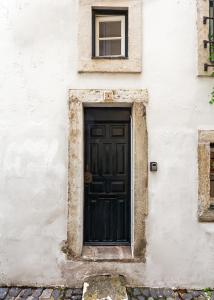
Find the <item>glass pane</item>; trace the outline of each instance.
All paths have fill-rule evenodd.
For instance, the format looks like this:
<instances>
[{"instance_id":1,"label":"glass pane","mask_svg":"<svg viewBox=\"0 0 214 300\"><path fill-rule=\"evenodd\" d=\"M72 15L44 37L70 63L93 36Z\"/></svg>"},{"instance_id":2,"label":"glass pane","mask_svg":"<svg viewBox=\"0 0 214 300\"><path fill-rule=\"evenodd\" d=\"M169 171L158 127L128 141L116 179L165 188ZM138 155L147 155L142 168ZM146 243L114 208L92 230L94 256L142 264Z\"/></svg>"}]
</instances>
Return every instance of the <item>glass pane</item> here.
<instances>
[{"instance_id":1,"label":"glass pane","mask_svg":"<svg viewBox=\"0 0 214 300\"><path fill-rule=\"evenodd\" d=\"M99 43L99 56L108 56L117 55L121 55L121 40L100 40Z\"/></svg>"},{"instance_id":2,"label":"glass pane","mask_svg":"<svg viewBox=\"0 0 214 300\"><path fill-rule=\"evenodd\" d=\"M107 22L100 22L99 25L99 36L100 38L111 37L121 37L121 21L111 21Z\"/></svg>"},{"instance_id":3,"label":"glass pane","mask_svg":"<svg viewBox=\"0 0 214 300\"><path fill-rule=\"evenodd\" d=\"M211 144L210 147L210 196L213 197L214 197L214 144Z\"/></svg>"}]
</instances>

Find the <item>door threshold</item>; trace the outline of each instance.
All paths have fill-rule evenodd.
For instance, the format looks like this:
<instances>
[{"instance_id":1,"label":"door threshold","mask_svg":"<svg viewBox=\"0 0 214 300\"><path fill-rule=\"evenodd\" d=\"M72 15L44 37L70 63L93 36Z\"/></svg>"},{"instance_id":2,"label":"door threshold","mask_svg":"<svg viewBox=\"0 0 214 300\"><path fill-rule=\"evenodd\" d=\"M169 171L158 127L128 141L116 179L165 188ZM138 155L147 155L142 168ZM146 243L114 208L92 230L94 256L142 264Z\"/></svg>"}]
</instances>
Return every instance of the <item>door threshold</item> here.
<instances>
[{"instance_id":1,"label":"door threshold","mask_svg":"<svg viewBox=\"0 0 214 300\"><path fill-rule=\"evenodd\" d=\"M82 258L83 260L92 261L133 261L132 253L131 248L130 246L83 246L82 255L81 259Z\"/></svg>"}]
</instances>

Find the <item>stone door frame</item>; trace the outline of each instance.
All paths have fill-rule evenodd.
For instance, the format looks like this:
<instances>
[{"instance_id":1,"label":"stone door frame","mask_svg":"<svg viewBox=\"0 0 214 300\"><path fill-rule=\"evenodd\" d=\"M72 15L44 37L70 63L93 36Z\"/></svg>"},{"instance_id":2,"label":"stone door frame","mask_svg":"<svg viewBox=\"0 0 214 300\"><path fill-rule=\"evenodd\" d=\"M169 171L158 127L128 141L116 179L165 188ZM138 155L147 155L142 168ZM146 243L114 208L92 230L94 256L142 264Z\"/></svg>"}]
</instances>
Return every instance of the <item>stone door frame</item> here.
<instances>
[{"instance_id":1,"label":"stone door frame","mask_svg":"<svg viewBox=\"0 0 214 300\"><path fill-rule=\"evenodd\" d=\"M83 229L84 181L84 115L83 111L85 107L91 106L96 107L132 107L132 154L131 163L132 183L131 200L132 206L131 237L131 244L132 258L137 259L144 260L146 247L145 226L145 219L148 213L148 142L146 120L146 105L148 101L148 95L147 90L111 90L83 89L75 90L69 90L69 158L68 181L68 232L67 251L70 259L81 259L83 247Z\"/></svg>"}]
</instances>

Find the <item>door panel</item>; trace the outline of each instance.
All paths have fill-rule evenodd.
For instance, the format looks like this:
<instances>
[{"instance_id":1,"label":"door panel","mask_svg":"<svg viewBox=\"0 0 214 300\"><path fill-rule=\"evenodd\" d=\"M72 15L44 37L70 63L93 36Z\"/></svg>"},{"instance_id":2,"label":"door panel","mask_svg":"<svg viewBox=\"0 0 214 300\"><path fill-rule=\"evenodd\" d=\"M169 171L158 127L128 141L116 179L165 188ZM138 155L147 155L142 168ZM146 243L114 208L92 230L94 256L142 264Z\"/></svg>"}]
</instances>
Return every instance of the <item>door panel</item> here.
<instances>
[{"instance_id":1,"label":"door panel","mask_svg":"<svg viewBox=\"0 0 214 300\"><path fill-rule=\"evenodd\" d=\"M130 244L130 113L129 109L101 109L103 108L91 109L89 108L85 110L85 171L89 176L90 180L85 181L84 229L84 243L92 245ZM118 114L120 118L118 122L117 119Z\"/></svg>"}]
</instances>

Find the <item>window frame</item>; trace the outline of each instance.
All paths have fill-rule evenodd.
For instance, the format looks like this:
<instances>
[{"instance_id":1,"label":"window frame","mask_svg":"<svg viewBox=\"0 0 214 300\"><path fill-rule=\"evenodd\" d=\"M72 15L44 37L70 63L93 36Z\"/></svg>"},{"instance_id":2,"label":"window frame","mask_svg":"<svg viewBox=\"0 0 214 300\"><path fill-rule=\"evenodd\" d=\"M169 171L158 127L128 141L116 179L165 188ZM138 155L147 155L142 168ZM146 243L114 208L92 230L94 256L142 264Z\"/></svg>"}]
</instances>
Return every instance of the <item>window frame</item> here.
<instances>
[{"instance_id":1,"label":"window frame","mask_svg":"<svg viewBox=\"0 0 214 300\"><path fill-rule=\"evenodd\" d=\"M214 177L214 170L212 168L212 158L211 156L213 152L214 154L214 143L210 143L210 203L211 203L210 205L213 209L214 207L214 195L212 193L211 183L214 179L214 178L211 177Z\"/></svg>"},{"instance_id":2,"label":"window frame","mask_svg":"<svg viewBox=\"0 0 214 300\"><path fill-rule=\"evenodd\" d=\"M142 73L142 49L143 44L142 42L143 36L142 31L143 4L141 0L122 0L114 1L104 0L100 1L94 0L78 0L78 31L77 35L78 41L78 52L77 65L78 73L97 73L138 74ZM113 8L115 14L117 10L128 12L128 22L126 22L128 38L128 54L126 58L97 58L93 59L92 54L92 7L101 9L99 10Z\"/></svg>"},{"instance_id":3,"label":"window frame","mask_svg":"<svg viewBox=\"0 0 214 300\"><path fill-rule=\"evenodd\" d=\"M118 7L92 7L92 58L95 59L128 59L128 7L122 7L124 8ZM121 33L121 55L102 56L98 56L97 53L99 53L98 48L99 48L99 44L98 42L97 44L99 31L97 33L97 19L99 18L103 18L107 17L108 16L110 21L111 18L116 20L117 18L119 19L123 17L125 23L123 27L121 23L121 27L123 30Z\"/></svg>"},{"instance_id":4,"label":"window frame","mask_svg":"<svg viewBox=\"0 0 214 300\"><path fill-rule=\"evenodd\" d=\"M199 130L198 137L198 174L199 178L198 185L198 217L199 221L204 222L214 222L214 208L213 197L211 197L211 185L210 187L211 179L210 181L211 171L210 165L211 159L211 146L214 142L214 130Z\"/></svg>"},{"instance_id":5,"label":"window frame","mask_svg":"<svg viewBox=\"0 0 214 300\"><path fill-rule=\"evenodd\" d=\"M209 19L209 40L213 42L214 40L214 19ZM209 18L214 18L214 0L209 0ZM214 65L214 44L212 43L211 42L209 46L210 56L210 63Z\"/></svg>"},{"instance_id":6,"label":"window frame","mask_svg":"<svg viewBox=\"0 0 214 300\"><path fill-rule=\"evenodd\" d=\"M107 16L103 15L96 15L96 23L95 28L96 28L95 32L96 34L96 38L95 45L96 43L95 56L98 57L102 57L100 58L109 57L125 57L125 16L121 15L122 16L116 16L112 15ZM113 21L111 22L120 21L121 23L121 36L115 37L106 37L100 38L99 33L100 33L99 28L99 24L102 22L110 22ZM105 41L110 40L120 40L121 42L121 54L119 55L100 55L99 50L101 49L99 49L100 44L99 44L101 40Z\"/></svg>"},{"instance_id":7,"label":"window frame","mask_svg":"<svg viewBox=\"0 0 214 300\"><path fill-rule=\"evenodd\" d=\"M197 20L198 42L198 76L213 76L214 66L214 62L210 59L211 53L211 44L209 40L210 28L211 21L210 16L210 0L197 0Z\"/></svg>"}]
</instances>

